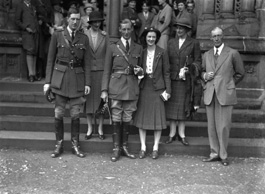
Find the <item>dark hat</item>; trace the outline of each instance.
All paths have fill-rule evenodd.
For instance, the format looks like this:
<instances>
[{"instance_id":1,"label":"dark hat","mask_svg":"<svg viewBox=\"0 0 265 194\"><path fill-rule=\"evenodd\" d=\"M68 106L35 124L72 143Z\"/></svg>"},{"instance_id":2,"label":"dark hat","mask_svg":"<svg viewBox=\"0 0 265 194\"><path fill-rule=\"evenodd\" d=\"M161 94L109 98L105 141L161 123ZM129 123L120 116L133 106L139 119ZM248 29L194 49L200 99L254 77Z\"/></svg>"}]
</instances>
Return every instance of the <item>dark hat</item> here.
<instances>
[{"instance_id":1,"label":"dark hat","mask_svg":"<svg viewBox=\"0 0 265 194\"><path fill-rule=\"evenodd\" d=\"M192 28L191 25L191 19L187 17L183 17L181 18L176 20L174 24L174 26L181 26L191 29Z\"/></svg>"},{"instance_id":2,"label":"dark hat","mask_svg":"<svg viewBox=\"0 0 265 194\"><path fill-rule=\"evenodd\" d=\"M86 10L88 8L92 8L92 10L94 10L94 6L90 3L86 3L84 6L84 10Z\"/></svg>"},{"instance_id":3,"label":"dark hat","mask_svg":"<svg viewBox=\"0 0 265 194\"><path fill-rule=\"evenodd\" d=\"M158 5L154 5L150 7L153 8L154 8L158 13L160 9Z\"/></svg>"},{"instance_id":4,"label":"dark hat","mask_svg":"<svg viewBox=\"0 0 265 194\"><path fill-rule=\"evenodd\" d=\"M88 24L89 23L96 21L104 21L104 17L103 19L101 12L97 11L94 11L90 13L89 18Z\"/></svg>"},{"instance_id":5,"label":"dark hat","mask_svg":"<svg viewBox=\"0 0 265 194\"><path fill-rule=\"evenodd\" d=\"M54 103L55 99L55 96L51 89L48 89L48 90L45 95L46 95L46 98L48 102L53 103Z\"/></svg>"},{"instance_id":6,"label":"dark hat","mask_svg":"<svg viewBox=\"0 0 265 194\"><path fill-rule=\"evenodd\" d=\"M143 37L145 41L146 39L146 37L149 32L155 32L156 34L156 42L155 42L156 44L159 40L161 36L161 35L160 31L153 27L148 27L150 28L145 28L144 32L142 33L142 37Z\"/></svg>"}]
</instances>

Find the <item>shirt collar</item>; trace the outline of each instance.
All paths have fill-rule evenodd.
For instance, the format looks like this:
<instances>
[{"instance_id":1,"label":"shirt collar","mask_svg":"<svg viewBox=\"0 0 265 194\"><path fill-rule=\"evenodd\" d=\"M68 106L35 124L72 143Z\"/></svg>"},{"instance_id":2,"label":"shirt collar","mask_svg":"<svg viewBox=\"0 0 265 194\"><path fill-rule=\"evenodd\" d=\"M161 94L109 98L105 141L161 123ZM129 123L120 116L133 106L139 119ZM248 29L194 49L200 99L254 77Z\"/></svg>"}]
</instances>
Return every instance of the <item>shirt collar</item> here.
<instances>
[{"instance_id":1,"label":"shirt collar","mask_svg":"<svg viewBox=\"0 0 265 194\"><path fill-rule=\"evenodd\" d=\"M220 46L217 48L214 46L214 53L216 53L216 49L219 49L218 50L218 55L220 55L223 49L224 45L224 43L222 43L221 46Z\"/></svg>"},{"instance_id":2,"label":"shirt collar","mask_svg":"<svg viewBox=\"0 0 265 194\"><path fill-rule=\"evenodd\" d=\"M72 34L72 31L69 27L68 25L67 28L67 29L71 37ZM74 34L76 34L76 31L74 31Z\"/></svg>"},{"instance_id":3,"label":"shirt collar","mask_svg":"<svg viewBox=\"0 0 265 194\"><path fill-rule=\"evenodd\" d=\"M126 40L122 37L121 36L121 40L124 45L125 47L126 45ZM131 43L131 39L132 38L128 39L129 45L130 47Z\"/></svg>"},{"instance_id":4,"label":"shirt collar","mask_svg":"<svg viewBox=\"0 0 265 194\"><path fill-rule=\"evenodd\" d=\"M30 5L31 4L24 1L24 2L29 8Z\"/></svg>"}]
</instances>

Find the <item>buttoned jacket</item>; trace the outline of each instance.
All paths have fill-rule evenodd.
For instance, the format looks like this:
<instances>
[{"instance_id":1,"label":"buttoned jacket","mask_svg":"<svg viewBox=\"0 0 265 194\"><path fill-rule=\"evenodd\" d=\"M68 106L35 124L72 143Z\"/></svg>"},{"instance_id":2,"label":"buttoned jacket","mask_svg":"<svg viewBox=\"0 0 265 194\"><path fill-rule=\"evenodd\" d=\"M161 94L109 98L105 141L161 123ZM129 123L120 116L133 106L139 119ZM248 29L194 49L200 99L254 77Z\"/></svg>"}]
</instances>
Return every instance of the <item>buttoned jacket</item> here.
<instances>
[{"instance_id":1,"label":"buttoned jacket","mask_svg":"<svg viewBox=\"0 0 265 194\"><path fill-rule=\"evenodd\" d=\"M242 60L239 53L235 50L225 45L220 55L217 60L217 63L215 64L214 54L214 50L213 48L204 54L202 66L202 78L206 72L214 72L214 77L212 80L204 82L205 83L203 88L204 90L204 101L205 105L209 105L213 99L214 91L218 100L221 105L234 105L237 103L236 90L236 83L243 79L244 73L244 68Z\"/></svg>"},{"instance_id":2,"label":"buttoned jacket","mask_svg":"<svg viewBox=\"0 0 265 194\"><path fill-rule=\"evenodd\" d=\"M117 41L119 42L111 43L108 48L105 61L103 77L102 82L102 91L107 91L110 98L118 100L137 100L139 95L138 77L135 74L129 75L119 73L115 73L118 69L123 71L129 67L137 66L141 66L142 46L132 41L128 53L127 53L125 48L121 40ZM123 55L124 52L128 59L128 62ZM123 52L123 53L117 48L119 47Z\"/></svg>"},{"instance_id":3,"label":"buttoned jacket","mask_svg":"<svg viewBox=\"0 0 265 194\"><path fill-rule=\"evenodd\" d=\"M91 50L92 57L91 62L91 71L102 71L104 70L104 66L105 58L107 47L107 37L106 33L99 30L97 39L96 46L94 47L91 34L91 29L87 30L84 31L84 33L88 36L89 40L89 43Z\"/></svg>"},{"instance_id":4,"label":"buttoned jacket","mask_svg":"<svg viewBox=\"0 0 265 194\"><path fill-rule=\"evenodd\" d=\"M156 46L153 62L152 75L153 85L155 90L158 90L165 89L167 93L171 94L171 87L170 72L170 68L168 60L168 55L166 51L158 46ZM143 63L143 67L145 73L147 68L146 62L147 60L147 49L145 49L143 53L143 59L142 57ZM145 74L144 78L141 81L139 86L142 88L144 87L144 83L148 75Z\"/></svg>"},{"instance_id":5,"label":"buttoned jacket","mask_svg":"<svg viewBox=\"0 0 265 194\"><path fill-rule=\"evenodd\" d=\"M67 97L72 98L80 97L84 95L85 85L90 87L91 83L90 71L91 65L91 52L88 37L84 34L78 31L76 33L73 42L67 28L63 31L58 31L54 32L50 43L47 62L46 75L46 83L51 84L52 91L57 94ZM70 63L81 64L77 67L71 67ZM60 64L59 60L64 63L64 65Z\"/></svg>"},{"instance_id":6,"label":"buttoned jacket","mask_svg":"<svg viewBox=\"0 0 265 194\"><path fill-rule=\"evenodd\" d=\"M147 28L151 26L154 16L154 15L152 12L148 12L148 15L147 20L145 17L143 13L144 12L142 12L138 14L138 16L142 24L140 29L139 30L139 36L140 38L145 28Z\"/></svg>"}]
</instances>

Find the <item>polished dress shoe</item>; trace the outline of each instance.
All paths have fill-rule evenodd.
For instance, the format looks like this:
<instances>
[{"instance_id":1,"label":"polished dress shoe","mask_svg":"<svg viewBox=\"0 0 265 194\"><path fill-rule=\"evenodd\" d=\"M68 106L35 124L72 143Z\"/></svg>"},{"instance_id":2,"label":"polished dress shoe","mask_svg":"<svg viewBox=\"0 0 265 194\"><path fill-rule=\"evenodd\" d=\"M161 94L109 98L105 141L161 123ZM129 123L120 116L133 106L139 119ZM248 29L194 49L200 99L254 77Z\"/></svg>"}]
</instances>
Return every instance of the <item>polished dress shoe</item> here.
<instances>
[{"instance_id":1,"label":"polished dress shoe","mask_svg":"<svg viewBox=\"0 0 265 194\"><path fill-rule=\"evenodd\" d=\"M223 159L222 158L221 163L223 166L228 166L229 164L229 163L227 159Z\"/></svg>"},{"instance_id":2,"label":"polished dress shoe","mask_svg":"<svg viewBox=\"0 0 265 194\"><path fill-rule=\"evenodd\" d=\"M208 157L210 158L205 158L201 161L206 162L211 162L220 161L222 160L218 157Z\"/></svg>"},{"instance_id":3,"label":"polished dress shoe","mask_svg":"<svg viewBox=\"0 0 265 194\"><path fill-rule=\"evenodd\" d=\"M185 137L183 138L179 136L178 137L178 141L180 141L183 145L188 146L189 144Z\"/></svg>"},{"instance_id":4,"label":"polished dress shoe","mask_svg":"<svg viewBox=\"0 0 265 194\"><path fill-rule=\"evenodd\" d=\"M28 79L30 83L31 82L34 82L34 76L30 75Z\"/></svg>"},{"instance_id":5,"label":"polished dress shoe","mask_svg":"<svg viewBox=\"0 0 265 194\"><path fill-rule=\"evenodd\" d=\"M100 140L104 140L105 139L105 135L103 133L102 135L98 134L98 137Z\"/></svg>"},{"instance_id":6,"label":"polished dress shoe","mask_svg":"<svg viewBox=\"0 0 265 194\"><path fill-rule=\"evenodd\" d=\"M88 140L92 138L92 133L89 135L85 135L85 140Z\"/></svg>"},{"instance_id":7,"label":"polished dress shoe","mask_svg":"<svg viewBox=\"0 0 265 194\"><path fill-rule=\"evenodd\" d=\"M139 158L142 159L146 157L146 151L142 150L140 150L139 154Z\"/></svg>"},{"instance_id":8,"label":"polished dress shoe","mask_svg":"<svg viewBox=\"0 0 265 194\"><path fill-rule=\"evenodd\" d=\"M176 136L171 137L169 136L167 140L164 142L167 144L169 144L176 140Z\"/></svg>"},{"instance_id":9,"label":"polished dress shoe","mask_svg":"<svg viewBox=\"0 0 265 194\"><path fill-rule=\"evenodd\" d=\"M157 159L158 157L158 150L154 150L151 155L152 159Z\"/></svg>"},{"instance_id":10,"label":"polished dress shoe","mask_svg":"<svg viewBox=\"0 0 265 194\"><path fill-rule=\"evenodd\" d=\"M73 146L72 149L72 153L77 156L81 158L84 158L85 156L85 154L81 151L79 146Z\"/></svg>"}]
</instances>

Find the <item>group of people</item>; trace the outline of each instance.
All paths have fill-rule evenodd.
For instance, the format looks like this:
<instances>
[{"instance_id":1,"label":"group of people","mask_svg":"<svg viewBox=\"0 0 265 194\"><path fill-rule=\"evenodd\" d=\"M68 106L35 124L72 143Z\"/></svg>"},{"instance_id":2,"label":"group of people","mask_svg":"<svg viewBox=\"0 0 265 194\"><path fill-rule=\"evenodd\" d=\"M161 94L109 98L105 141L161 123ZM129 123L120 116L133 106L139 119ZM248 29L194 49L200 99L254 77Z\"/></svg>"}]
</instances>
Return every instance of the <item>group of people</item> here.
<instances>
[{"instance_id":1,"label":"group of people","mask_svg":"<svg viewBox=\"0 0 265 194\"><path fill-rule=\"evenodd\" d=\"M143 43L144 47L136 40L135 28L137 21L123 14L119 29L121 37L115 41L109 41L106 33L100 30L100 25L104 19L99 11L91 11L89 18L90 29L85 29L83 33L78 30L81 18L80 12L75 8L68 12L67 27L62 30L54 32L52 36L47 60L46 79L44 87L44 94L52 93L55 97L55 123L56 147L51 156L55 158L63 154L64 131L63 120L66 104L70 104L72 153L80 157L85 157L79 146L80 120L80 112L85 111L87 115L88 129L84 139L89 140L92 136L92 118L101 101L109 103L113 128L113 152L111 156L111 161L115 162L123 155L134 160L136 156L130 152L128 147L129 129L130 125L136 126L139 130L141 148L139 152L139 159L147 157L146 140L146 134L148 130L154 131L154 143L151 157L156 160L159 156L159 146L162 130L167 129L167 119L170 124L170 134L165 143L170 143L177 138L185 146L190 145L185 136L185 121L191 119L195 111L200 107L202 93L206 107L208 123L208 131L211 151L210 156L202 161L206 162L219 161L225 166L229 164L227 157L227 150L233 105L237 102L236 97L235 85L243 78L244 72L243 64L238 52L223 44L223 30L218 26L211 31L211 37L214 47L203 55L202 59L199 42L192 38L192 21L186 17L181 17L171 22L176 35L168 41L170 29L161 28L161 24L166 22L166 17L161 14L168 13L166 0L158 0L161 6L154 24L144 29L139 40ZM105 138L103 130L103 115L99 118L98 133L98 138L102 140ZM178 125L178 135L175 134Z\"/></svg>"}]
</instances>

